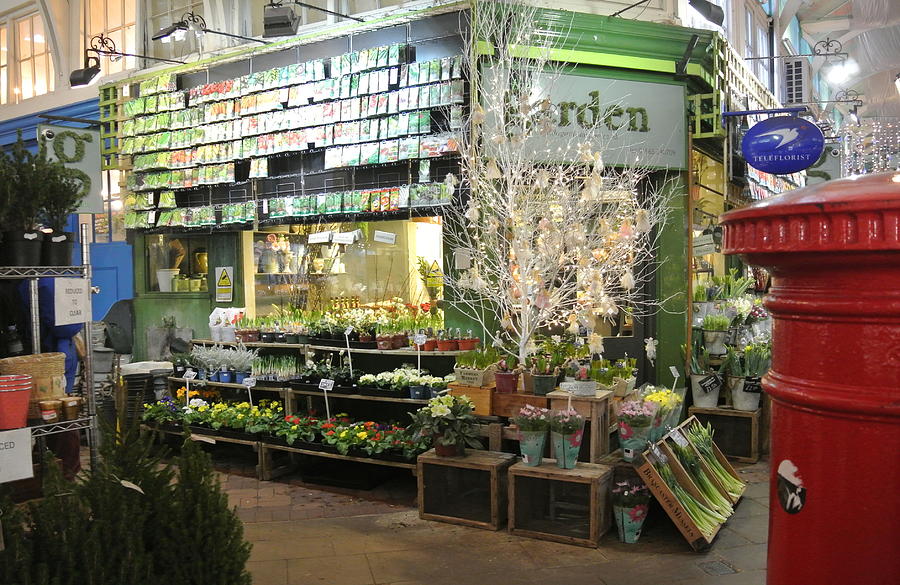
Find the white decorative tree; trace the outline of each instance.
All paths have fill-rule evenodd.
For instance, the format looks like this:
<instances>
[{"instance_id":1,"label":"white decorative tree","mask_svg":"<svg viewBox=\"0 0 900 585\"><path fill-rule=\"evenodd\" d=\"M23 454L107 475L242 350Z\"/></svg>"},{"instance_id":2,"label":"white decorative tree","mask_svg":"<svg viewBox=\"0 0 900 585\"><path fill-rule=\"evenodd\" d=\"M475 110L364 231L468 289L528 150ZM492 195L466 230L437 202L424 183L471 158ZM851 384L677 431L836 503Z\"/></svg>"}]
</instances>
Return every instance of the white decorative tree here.
<instances>
[{"instance_id":1,"label":"white decorative tree","mask_svg":"<svg viewBox=\"0 0 900 585\"><path fill-rule=\"evenodd\" d=\"M617 104L600 105L598 95L585 105L553 100L571 66L554 59L561 35L539 28L540 9L522 1L510 2L479 1L473 5L468 66L473 89L473 101L466 132L460 138L462 192L468 196L467 202L446 214L446 242L461 267L446 270L451 302L463 314L481 324L491 343L514 343L518 357L523 360L534 351L534 335L550 328L587 329L594 354L602 352L602 340L593 332L599 320L616 320L622 310L638 317L659 303L643 292L656 267L654 256L657 235L666 215L668 184L646 180L651 170L628 149L612 149L617 134L608 118L614 114L619 122L627 111ZM455 185L457 178L449 174L446 180Z\"/></svg>"}]
</instances>

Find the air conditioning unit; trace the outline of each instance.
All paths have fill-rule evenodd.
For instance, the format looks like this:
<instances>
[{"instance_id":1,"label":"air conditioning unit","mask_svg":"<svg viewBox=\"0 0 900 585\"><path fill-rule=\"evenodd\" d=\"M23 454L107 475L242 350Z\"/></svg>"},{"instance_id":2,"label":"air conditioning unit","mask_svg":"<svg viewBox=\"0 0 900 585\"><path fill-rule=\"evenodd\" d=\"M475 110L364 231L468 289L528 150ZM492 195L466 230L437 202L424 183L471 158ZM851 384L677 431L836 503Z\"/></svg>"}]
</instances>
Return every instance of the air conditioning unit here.
<instances>
[{"instance_id":1,"label":"air conditioning unit","mask_svg":"<svg viewBox=\"0 0 900 585\"><path fill-rule=\"evenodd\" d=\"M785 59L783 63L784 67L783 80L783 101L784 105L811 102L811 97L810 91L811 85L811 69L809 61L803 57Z\"/></svg>"}]
</instances>

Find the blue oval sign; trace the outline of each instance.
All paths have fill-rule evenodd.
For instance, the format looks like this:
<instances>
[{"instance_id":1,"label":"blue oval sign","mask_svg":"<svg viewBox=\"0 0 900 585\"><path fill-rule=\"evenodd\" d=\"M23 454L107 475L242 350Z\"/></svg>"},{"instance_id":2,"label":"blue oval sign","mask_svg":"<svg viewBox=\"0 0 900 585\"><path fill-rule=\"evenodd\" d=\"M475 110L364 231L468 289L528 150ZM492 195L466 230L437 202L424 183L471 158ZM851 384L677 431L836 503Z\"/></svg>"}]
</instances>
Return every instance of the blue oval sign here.
<instances>
[{"instance_id":1,"label":"blue oval sign","mask_svg":"<svg viewBox=\"0 0 900 585\"><path fill-rule=\"evenodd\" d=\"M824 136L818 126L802 118L790 116L779 116L766 119L754 125L745 135L742 141L742 153L748 164L761 171L774 174L788 174L808 168L818 160L824 149Z\"/></svg>"}]
</instances>

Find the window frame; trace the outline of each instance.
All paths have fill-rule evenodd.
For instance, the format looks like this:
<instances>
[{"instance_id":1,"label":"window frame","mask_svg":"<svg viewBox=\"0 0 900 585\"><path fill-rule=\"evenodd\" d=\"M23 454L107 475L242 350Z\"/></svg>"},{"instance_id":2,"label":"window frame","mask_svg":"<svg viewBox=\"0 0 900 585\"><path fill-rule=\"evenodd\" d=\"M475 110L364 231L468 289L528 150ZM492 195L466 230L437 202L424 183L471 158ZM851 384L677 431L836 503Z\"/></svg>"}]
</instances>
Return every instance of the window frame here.
<instances>
[{"instance_id":1,"label":"window frame","mask_svg":"<svg viewBox=\"0 0 900 585\"><path fill-rule=\"evenodd\" d=\"M136 0L130 0L134 10L130 20L126 10L129 0L98 0L102 4L103 10L99 18L95 19L90 1L83 2L83 21L84 41L83 46L88 46L91 38L100 34L110 37L115 42L117 51L132 53L137 53L138 33L138 13L143 2ZM124 57L115 61L111 58L101 59L101 69L104 76L138 68L137 57ZM109 19L109 6L114 3L119 5L119 22L110 27ZM95 20L100 20L100 26L93 26ZM129 44L129 33L131 36Z\"/></svg>"},{"instance_id":2,"label":"window frame","mask_svg":"<svg viewBox=\"0 0 900 585\"><path fill-rule=\"evenodd\" d=\"M144 32L143 41L143 54L150 56L172 59L178 59L199 49L193 35L187 35L184 41L169 43L156 42L152 40L153 35L161 28L160 23L170 24L179 20L186 12L192 12L204 17L204 0L164 0L167 4L167 8L161 12L156 13L152 12L154 3L150 1L140 2L141 8L135 11L140 14L135 20L143 19L142 28Z\"/></svg>"},{"instance_id":3,"label":"window frame","mask_svg":"<svg viewBox=\"0 0 900 585\"><path fill-rule=\"evenodd\" d=\"M57 89L55 75L57 65L47 36L43 13L39 10L30 9L11 14L2 23L6 30L7 49L6 53L7 69L7 94L5 104L17 104L38 97L52 93ZM35 65L39 57L45 60L44 69L46 84L44 91L40 93L35 92L36 86ZM40 19L44 38L44 50L35 54L33 37L34 21L36 17ZM20 50L20 37L19 32L20 23L28 22L28 32L29 38L27 42L31 44L29 57L23 57ZM22 72L23 62L31 62L31 74L32 88L30 97L24 97L25 93L23 85L24 76Z\"/></svg>"}]
</instances>

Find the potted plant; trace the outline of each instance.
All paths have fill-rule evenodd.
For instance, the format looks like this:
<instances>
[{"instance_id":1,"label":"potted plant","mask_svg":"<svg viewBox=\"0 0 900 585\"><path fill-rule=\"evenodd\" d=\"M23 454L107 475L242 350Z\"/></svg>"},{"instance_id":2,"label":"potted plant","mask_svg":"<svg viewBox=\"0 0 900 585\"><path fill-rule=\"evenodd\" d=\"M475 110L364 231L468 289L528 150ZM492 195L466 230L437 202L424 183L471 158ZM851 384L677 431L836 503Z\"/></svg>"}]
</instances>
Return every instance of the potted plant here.
<instances>
[{"instance_id":1,"label":"potted plant","mask_svg":"<svg viewBox=\"0 0 900 585\"><path fill-rule=\"evenodd\" d=\"M31 154L27 149L19 130L18 139L10 151L0 158L0 208L3 214L2 221L2 254L0 265L11 266L40 266L43 233L38 230L39 218L46 194L44 184L50 165L45 156Z\"/></svg>"},{"instance_id":2,"label":"potted plant","mask_svg":"<svg viewBox=\"0 0 900 585\"><path fill-rule=\"evenodd\" d=\"M697 327L701 327L704 318L710 311L714 303L709 300L709 295L710 291L708 285L704 283L696 283L693 288L692 299L693 324Z\"/></svg>"},{"instance_id":3,"label":"potted plant","mask_svg":"<svg viewBox=\"0 0 900 585\"><path fill-rule=\"evenodd\" d=\"M258 349L249 350L242 342L238 342L236 348L232 351L231 360L231 365L234 371L234 382L238 384L242 384L245 378L251 374L254 361L257 359L259 351Z\"/></svg>"},{"instance_id":4,"label":"potted plant","mask_svg":"<svg viewBox=\"0 0 900 585\"><path fill-rule=\"evenodd\" d=\"M768 343L758 342L746 346L743 353L744 371L745 377L732 388L732 397L733 405L736 410L749 411L758 410L761 396L761 383L760 378L768 372L771 364L771 349Z\"/></svg>"},{"instance_id":5,"label":"potted plant","mask_svg":"<svg viewBox=\"0 0 900 585\"><path fill-rule=\"evenodd\" d=\"M438 332L437 347L437 351L454 351L459 349L458 343L455 339L451 339L449 331L442 330Z\"/></svg>"},{"instance_id":6,"label":"potted plant","mask_svg":"<svg viewBox=\"0 0 900 585\"><path fill-rule=\"evenodd\" d=\"M376 343L377 350L389 350L393 349L393 335L389 325L385 324L379 324L377 328Z\"/></svg>"},{"instance_id":7,"label":"potted plant","mask_svg":"<svg viewBox=\"0 0 900 585\"><path fill-rule=\"evenodd\" d=\"M728 331L731 321L726 315L719 313L711 313L704 317L702 326L704 343L708 352L713 355L722 355L726 353L726 347L725 343Z\"/></svg>"},{"instance_id":8,"label":"potted plant","mask_svg":"<svg viewBox=\"0 0 900 585\"><path fill-rule=\"evenodd\" d=\"M560 388L577 396L595 396L598 384L592 379L590 367L575 360L570 360L568 367L568 373L567 378L572 377L573 381L566 381L560 384Z\"/></svg>"},{"instance_id":9,"label":"potted plant","mask_svg":"<svg viewBox=\"0 0 900 585\"><path fill-rule=\"evenodd\" d=\"M496 365L501 357L496 347L488 347L462 353L456 356L456 364L454 370L454 374L458 383L468 386L481 387L488 387L494 382Z\"/></svg>"},{"instance_id":10,"label":"potted plant","mask_svg":"<svg viewBox=\"0 0 900 585\"><path fill-rule=\"evenodd\" d=\"M718 403L719 394L722 386L722 381L718 374L711 368L709 352L696 336L692 342L691 349L686 358L689 363L693 404L698 407L709 408L715 408ZM686 346L682 346L683 351L688 351Z\"/></svg>"},{"instance_id":11,"label":"potted plant","mask_svg":"<svg viewBox=\"0 0 900 585\"><path fill-rule=\"evenodd\" d=\"M257 320L248 316L242 316L236 324L235 334L237 339L244 343L253 342L258 342L260 338L259 326L258 325Z\"/></svg>"},{"instance_id":12,"label":"potted plant","mask_svg":"<svg viewBox=\"0 0 900 585\"><path fill-rule=\"evenodd\" d=\"M545 396L556 388L558 376L558 366L560 365L554 357L543 354L539 354L532 358L531 373L533 380L534 395Z\"/></svg>"},{"instance_id":13,"label":"potted plant","mask_svg":"<svg viewBox=\"0 0 900 585\"><path fill-rule=\"evenodd\" d=\"M409 391L409 398L418 400L430 398L430 392L426 384L426 377L417 372L411 374L407 374L402 372L395 372L394 381L394 386L404 387L408 387Z\"/></svg>"},{"instance_id":14,"label":"potted plant","mask_svg":"<svg viewBox=\"0 0 900 585\"><path fill-rule=\"evenodd\" d=\"M550 417L550 423L551 439L557 466L563 469L571 469L575 467L580 450L583 436L584 417L573 409L567 409L551 412Z\"/></svg>"},{"instance_id":15,"label":"potted plant","mask_svg":"<svg viewBox=\"0 0 900 585\"><path fill-rule=\"evenodd\" d=\"M647 384L641 391L644 401L656 404L656 412L652 424L649 438L651 442L659 441L672 427L677 425L680 419L683 396L677 392L664 387L658 387Z\"/></svg>"},{"instance_id":16,"label":"potted plant","mask_svg":"<svg viewBox=\"0 0 900 585\"><path fill-rule=\"evenodd\" d=\"M495 373L496 391L499 393L516 393L517 389L520 370L518 357L514 355L509 355L497 362L497 370Z\"/></svg>"},{"instance_id":17,"label":"potted plant","mask_svg":"<svg viewBox=\"0 0 900 585\"><path fill-rule=\"evenodd\" d=\"M68 169L59 161L47 162L44 168L43 186L44 192L42 218L44 225L52 229L52 233L45 234L42 246L41 260L45 266L69 266L72 261L72 254L75 238L75 233L64 231L69 215L76 213L86 194L85 187L72 170ZM39 156L44 156L43 151Z\"/></svg>"},{"instance_id":18,"label":"potted plant","mask_svg":"<svg viewBox=\"0 0 900 585\"><path fill-rule=\"evenodd\" d=\"M410 413L413 423L409 428L421 436L432 437L436 454L440 456L464 456L466 446L478 449L482 448L476 429L477 421L473 413L474 404L465 396L445 395L431 399L427 405L414 413Z\"/></svg>"},{"instance_id":19,"label":"potted plant","mask_svg":"<svg viewBox=\"0 0 900 585\"><path fill-rule=\"evenodd\" d=\"M434 398L439 396L445 392L449 383L455 380L455 376L451 374L445 377L435 376L424 376L423 381L429 392L429 397Z\"/></svg>"},{"instance_id":20,"label":"potted plant","mask_svg":"<svg viewBox=\"0 0 900 585\"><path fill-rule=\"evenodd\" d=\"M655 402L640 400L629 400L620 403L617 413L617 420L619 439L623 452L623 457L626 462L632 462L637 455L645 450L649 441L649 437L658 406Z\"/></svg>"},{"instance_id":21,"label":"potted plant","mask_svg":"<svg viewBox=\"0 0 900 585\"><path fill-rule=\"evenodd\" d=\"M649 509L650 493L647 487L637 478L628 481L616 482L612 489L613 514L615 518L620 543L636 543L640 537L641 529Z\"/></svg>"},{"instance_id":22,"label":"potted plant","mask_svg":"<svg viewBox=\"0 0 900 585\"><path fill-rule=\"evenodd\" d=\"M532 405L526 404L513 419L513 423L516 427L520 450L523 462L527 466L541 466L549 424L549 410Z\"/></svg>"}]
</instances>

